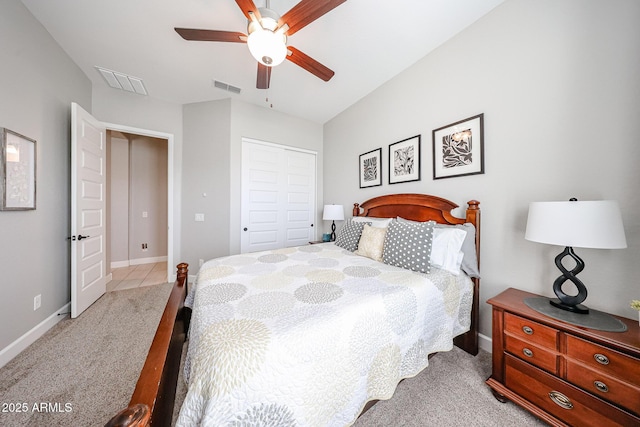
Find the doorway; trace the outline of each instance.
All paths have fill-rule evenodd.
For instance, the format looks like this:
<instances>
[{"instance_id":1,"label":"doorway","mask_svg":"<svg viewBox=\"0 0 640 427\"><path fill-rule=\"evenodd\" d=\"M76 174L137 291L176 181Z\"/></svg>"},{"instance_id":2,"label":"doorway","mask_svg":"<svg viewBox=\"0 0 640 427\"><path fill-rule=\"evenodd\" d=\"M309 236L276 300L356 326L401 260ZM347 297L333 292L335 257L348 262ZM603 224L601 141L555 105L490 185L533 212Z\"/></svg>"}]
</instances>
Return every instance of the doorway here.
<instances>
[{"instance_id":1,"label":"doorway","mask_svg":"<svg viewBox=\"0 0 640 427\"><path fill-rule=\"evenodd\" d=\"M165 168L167 172L166 185L166 206L167 228L165 229L166 237L166 258L167 268L166 273L167 277L166 281L171 282L175 281L176 275L174 257L174 159L174 137L172 134L110 123L104 123L107 131L114 132L118 132L124 135L135 135L139 137L148 137L166 141L167 153ZM110 261L106 265L110 265Z\"/></svg>"},{"instance_id":2,"label":"doorway","mask_svg":"<svg viewBox=\"0 0 640 427\"><path fill-rule=\"evenodd\" d=\"M107 264L112 275L111 280L107 285L107 290L117 290L168 282L167 247L168 211L167 206L168 180L167 173L168 143L166 139L111 130L107 130L107 166L108 170L107 185Z\"/></svg>"},{"instance_id":3,"label":"doorway","mask_svg":"<svg viewBox=\"0 0 640 427\"><path fill-rule=\"evenodd\" d=\"M107 248L108 234L107 193L106 136L107 130L152 137L166 140L167 149L166 164L167 196L166 200L167 216L167 264L166 275L168 283L174 281L176 276L173 267L173 210L174 172L173 135L164 133L139 129L121 125L104 123L98 120L76 103L71 103L71 237L71 315L72 319L77 317L106 291L106 282L111 280L110 266L107 257L108 253Z\"/></svg>"}]
</instances>

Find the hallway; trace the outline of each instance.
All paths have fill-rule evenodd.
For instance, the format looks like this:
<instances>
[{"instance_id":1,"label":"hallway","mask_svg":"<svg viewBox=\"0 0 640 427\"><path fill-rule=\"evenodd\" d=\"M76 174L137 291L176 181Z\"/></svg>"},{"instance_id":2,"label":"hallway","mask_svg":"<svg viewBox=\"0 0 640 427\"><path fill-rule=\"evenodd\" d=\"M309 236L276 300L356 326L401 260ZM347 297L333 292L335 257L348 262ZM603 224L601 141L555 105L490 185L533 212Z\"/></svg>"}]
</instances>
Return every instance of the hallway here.
<instances>
[{"instance_id":1,"label":"hallway","mask_svg":"<svg viewBox=\"0 0 640 427\"><path fill-rule=\"evenodd\" d=\"M167 262L159 262L157 263L134 265L127 267L112 269L112 280L107 285L107 292L154 285L163 283L167 283Z\"/></svg>"}]
</instances>

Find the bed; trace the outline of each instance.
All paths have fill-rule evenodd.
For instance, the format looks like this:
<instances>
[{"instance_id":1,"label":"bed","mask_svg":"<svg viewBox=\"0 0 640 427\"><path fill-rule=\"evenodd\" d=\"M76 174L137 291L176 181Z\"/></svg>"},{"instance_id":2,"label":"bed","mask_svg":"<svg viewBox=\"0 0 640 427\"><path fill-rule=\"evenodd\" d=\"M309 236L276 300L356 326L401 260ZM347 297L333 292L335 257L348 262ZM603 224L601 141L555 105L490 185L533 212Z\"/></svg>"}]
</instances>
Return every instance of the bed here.
<instances>
[{"instance_id":1,"label":"bed","mask_svg":"<svg viewBox=\"0 0 640 427\"><path fill-rule=\"evenodd\" d=\"M171 419L182 344L188 329L190 334L184 372L189 388L178 418L178 425L269 425L266 420L274 425L349 425L376 400L391 398L398 381L414 376L427 366L430 353L451 350L452 343L474 355L478 352L478 310L479 276L448 272L446 266L431 267L415 272L403 267L408 257L402 251L394 257L389 241L420 230L436 234L430 220L457 229L473 225L471 244L476 266L479 260L480 224L479 202L470 200L463 219L450 214L457 204L438 197L418 194L398 194L377 197L355 206L348 226L361 231L357 238L380 234L379 218L395 219L386 230L384 258L347 247L354 238L342 229L336 243L325 243L221 258L204 263L198 275L197 284L187 297L186 264L179 264L178 276L129 406L110 421L109 425L169 425Z\"/></svg>"}]
</instances>

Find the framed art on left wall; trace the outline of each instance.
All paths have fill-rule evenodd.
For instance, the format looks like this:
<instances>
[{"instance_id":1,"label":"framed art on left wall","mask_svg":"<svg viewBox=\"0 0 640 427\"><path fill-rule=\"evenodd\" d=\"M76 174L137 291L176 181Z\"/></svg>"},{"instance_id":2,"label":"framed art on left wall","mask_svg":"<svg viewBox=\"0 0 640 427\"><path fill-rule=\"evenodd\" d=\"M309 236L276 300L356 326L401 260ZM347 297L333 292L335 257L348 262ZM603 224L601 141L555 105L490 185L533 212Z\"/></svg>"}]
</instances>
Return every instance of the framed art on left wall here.
<instances>
[{"instance_id":1,"label":"framed art on left wall","mask_svg":"<svg viewBox=\"0 0 640 427\"><path fill-rule=\"evenodd\" d=\"M36 210L36 141L5 128L0 128L0 195L1 199L0 210Z\"/></svg>"}]
</instances>

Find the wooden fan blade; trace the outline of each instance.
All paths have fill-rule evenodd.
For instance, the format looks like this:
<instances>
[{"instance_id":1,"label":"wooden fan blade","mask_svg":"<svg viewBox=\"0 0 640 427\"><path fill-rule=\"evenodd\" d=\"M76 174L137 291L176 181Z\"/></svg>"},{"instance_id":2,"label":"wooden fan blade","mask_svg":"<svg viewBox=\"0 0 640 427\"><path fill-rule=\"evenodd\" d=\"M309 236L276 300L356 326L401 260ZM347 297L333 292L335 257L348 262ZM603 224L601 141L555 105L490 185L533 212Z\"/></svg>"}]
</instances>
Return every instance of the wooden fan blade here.
<instances>
[{"instance_id":1,"label":"wooden fan blade","mask_svg":"<svg viewBox=\"0 0 640 427\"><path fill-rule=\"evenodd\" d=\"M286 23L290 27L286 32L287 36L290 36L346 1L347 0L303 0L283 15L278 23L278 27L280 27Z\"/></svg>"},{"instance_id":2,"label":"wooden fan blade","mask_svg":"<svg viewBox=\"0 0 640 427\"><path fill-rule=\"evenodd\" d=\"M252 0L236 0L236 2L242 11L245 16L248 20L252 20L251 16L249 12L253 12L255 14L255 18L259 21L261 17L260 13Z\"/></svg>"},{"instance_id":3,"label":"wooden fan blade","mask_svg":"<svg viewBox=\"0 0 640 427\"><path fill-rule=\"evenodd\" d=\"M179 35L186 40L193 41L207 41L230 42L246 43L246 35L240 32L236 32L213 30L178 28L174 28Z\"/></svg>"},{"instance_id":4,"label":"wooden fan blade","mask_svg":"<svg viewBox=\"0 0 640 427\"><path fill-rule=\"evenodd\" d=\"M257 73L257 82L256 87L259 89L268 89L270 84L270 79L272 68L264 65L258 62Z\"/></svg>"},{"instance_id":5,"label":"wooden fan blade","mask_svg":"<svg viewBox=\"0 0 640 427\"><path fill-rule=\"evenodd\" d=\"M292 46L287 47L291 54L286 57L287 59L325 81L329 81L333 77L335 73L330 69L320 63Z\"/></svg>"}]
</instances>

